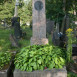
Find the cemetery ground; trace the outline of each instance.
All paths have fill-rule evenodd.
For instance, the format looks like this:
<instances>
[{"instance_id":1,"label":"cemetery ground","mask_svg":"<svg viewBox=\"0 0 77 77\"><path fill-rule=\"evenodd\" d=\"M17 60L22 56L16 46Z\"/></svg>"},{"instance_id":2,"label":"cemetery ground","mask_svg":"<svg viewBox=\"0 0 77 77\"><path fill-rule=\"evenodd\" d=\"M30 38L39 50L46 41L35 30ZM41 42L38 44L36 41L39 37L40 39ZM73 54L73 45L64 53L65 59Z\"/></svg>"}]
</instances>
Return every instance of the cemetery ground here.
<instances>
[{"instance_id":1,"label":"cemetery ground","mask_svg":"<svg viewBox=\"0 0 77 77\"><path fill-rule=\"evenodd\" d=\"M17 52L17 51L20 51L22 47L26 47L30 45L30 39L32 35L32 30L29 27L26 27L22 29L23 30L23 32L26 32L26 35L20 39L18 43L19 44L19 47L14 47L11 45L11 42L10 42L9 37L10 37L10 34L14 34L14 32L13 29L10 29L10 28L4 29L4 27L0 27L0 52L3 52L0 54L0 59L2 54L3 55L3 53L6 53L4 54L5 57L3 57L5 59L5 62L4 63L7 64L6 66L3 64L0 67L0 69L6 69L9 65L8 64L10 60L11 60L15 55L14 55L15 50ZM77 73L77 71L74 69L75 66L77 68L77 66L76 65L74 65L74 62L71 63L71 66L72 68L69 67L69 69L68 69L68 77L77 77L77 74L76 73ZM49 44L51 45L52 44L52 41L51 41L51 35L48 34L47 38L48 36ZM75 62L77 61L77 57L74 58L75 59ZM8 57L6 61L6 57ZM5 66L4 68L1 67ZM10 51L11 53L9 53ZM13 53L11 54L11 53ZM7 56L6 55L7 55ZM71 70L70 70L71 69Z\"/></svg>"}]
</instances>

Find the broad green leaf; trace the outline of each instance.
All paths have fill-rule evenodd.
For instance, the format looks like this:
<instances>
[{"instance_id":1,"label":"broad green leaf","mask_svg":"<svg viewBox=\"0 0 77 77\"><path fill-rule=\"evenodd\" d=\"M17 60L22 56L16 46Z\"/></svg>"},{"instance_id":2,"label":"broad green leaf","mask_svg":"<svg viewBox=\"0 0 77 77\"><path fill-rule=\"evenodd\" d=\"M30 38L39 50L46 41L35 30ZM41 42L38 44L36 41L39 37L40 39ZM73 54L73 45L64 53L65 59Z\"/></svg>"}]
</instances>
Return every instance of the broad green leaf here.
<instances>
[{"instance_id":1,"label":"broad green leaf","mask_svg":"<svg viewBox=\"0 0 77 77\"><path fill-rule=\"evenodd\" d=\"M41 64L41 60L40 58L37 62L40 64Z\"/></svg>"},{"instance_id":2,"label":"broad green leaf","mask_svg":"<svg viewBox=\"0 0 77 77\"><path fill-rule=\"evenodd\" d=\"M29 67L28 71L32 72L32 67Z\"/></svg>"},{"instance_id":3,"label":"broad green leaf","mask_svg":"<svg viewBox=\"0 0 77 77\"><path fill-rule=\"evenodd\" d=\"M40 70L43 70L44 69L43 66L40 66Z\"/></svg>"},{"instance_id":4,"label":"broad green leaf","mask_svg":"<svg viewBox=\"0 0 77 77\"><path fill-rule=\"evenodd\" d=\"M33 66L36 66L36 63L34 62L29 65Z\"/></svg>"},{"instance_id":5,"label":"broad green leaf","mask_svg":"<svg viewBox=\"0 0 77 77\"><path fill-rule=\"evenodd\" d=\"M54 66L55 65L51 64L49 65L49 69L52 69Z\"/></svg>"},{"instance_id":6,"label":"broad green leaf","mask_svg":"<svg viewBox=\"0 0 77 77\"><path fill-rule=\"evenodd\" d=\"M58 64L58 58L56 56L55 59L54 59L56 64Z\"/></svg>"},{"instance_id":7,"label":"broad green leaf","mask_svg":"<svg viewBox=\"0 0 77 77\"><path fill-rule=\"evenodd\" d=\"M61 56L60 58L61 62L65 63L63 62L65 62L63 58Z\"/></svg>"}]
</instances>

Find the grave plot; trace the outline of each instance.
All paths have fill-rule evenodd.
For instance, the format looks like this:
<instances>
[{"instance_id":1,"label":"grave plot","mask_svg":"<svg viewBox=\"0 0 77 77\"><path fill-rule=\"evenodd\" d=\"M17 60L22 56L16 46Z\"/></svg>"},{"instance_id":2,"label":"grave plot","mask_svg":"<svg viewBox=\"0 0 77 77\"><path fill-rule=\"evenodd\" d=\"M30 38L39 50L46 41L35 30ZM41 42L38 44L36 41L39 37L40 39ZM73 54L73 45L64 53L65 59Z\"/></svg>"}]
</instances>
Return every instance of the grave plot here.
<instances>
[{"instance_id":1,"label":"grave plot","mask_svg":"<svg viewBox=\"0 0 77 77\"><path fill-rule=\"evenodd\" d=\"M4 30L2 33L0 27L0 52L4 52L5 53L8 51L12 53L13 59L12 58L13 63L11 63L10 59L8 56L8 54L7 54L2 57L1 56L3 55L0 55L0 77L68 77L66 76L70 77L67 74L69 70L75 73L77 73L77 60L76 56L77 48L76 41L75 44L72 44L72 39L73 27L70 23L70 21L74 21L69 18L75 19L73 17L73 12L76 11L77 11L75 7L77 6L75 2L77 1L71 1L71 7L70 4L67 8L67 6L69 3L68 0L66 1L67 0L60 1L62 0L57 1L59 0L52 1L54 0L46 0L47 3L46 4L48 9L45 10L45 0L31 0L32 2L32 13L31 12L31 4L29 4L30 0L29 1L27 0L16 0L15 9L15 13L13 18L13 14L14 9L13 7L7 8L6 9L7 4L9 6L13 2L13 0L11 1L7 0L5 3L5 0L1 0L0 3L0 19L2 14L2 17L3 15L3 9L6 12L4 12L4 16L1 20L6 19L8 20L10 18L11 20L10 15L12 18L12 27L14 31L14 33L11 33L11 26L10 28L5 30L4 27L6 28L7 27L6 20L4 22L3 27L2 27ZM46 35L50 35L51 36L50 39L52 41L51 45L48 44L50 44L48 40L50 38ZM29 24L30 20L32 21L32 26L30 30L30 28ZM77 33L75 28L75 37L77 40ZM77 21L73 24L77 25ZM30 17L30 19L27 20L27 17ZM20 5L19 1L23 3ZM20 9L18 12L18 5ZM5 7L5 9L5 10L2 8L4 7ZM9 35L6 37L7 33ZM46 18L46 14L47 16L47 21ZM24 32L23 33L23 28L24 28ZM10 10L8 13L8 9ZM31 20L31 16L32 17L32 20ZM7 61L8 59L9 58L9 61ZM28 1L28 3L25 2ZM3 4L4 6L1 6ZM76 5L74 6L72 6L72 5ZM73 76L74 75L70 76L73 77ZM21 23L21 28L20 26ZM7 31L9 30L10 32ZM5 32L5 34L3 33L4 32ZM13 4L14 7L14 3ZM28 7L29 5L30 7ZM72 12L71 10L72 8ZM19 15L20 17L18 17ZM21 17L21 19L19 18ZM21 29L22 27L22 31ZM8 4L9 2L9 5ZM26 9L27 8L29 9ZM28 12L30 13L27 13ZM24 27L23 26L24 24ZM73 52L75 53L72 53Z\"/></svg>"},{"instance_id":2,"label":"grave plot","mask_svg":"<svg viewBox=\"0 0 77 77\"><path fill-rule=\"evenodd\" d=\"M62 66L65 66L65 61L63 57L62 56L60 57L61 52L63 51L58 48L53 46L46 45L44 44L48 44L48 39L46 37L46 24L45 9L45 0L33 0L33 15L32 13L33 17L33 33L32 37L30 41L31 41L31 45L33 46L24 47L20 52L21 53L16 54L19 55L15 57L15 69L13 75L14 73L14 77L22 77L20 76L25 77L25 76L28 77L56 77L54 76L59 77L67 77L67 73L66 68L62 69L60 69L64 67ZM56 57L55 59L55 57L52 59L51 59L53 56L52 52L53 53L57 56ZM58 64L57 60L60 60L61 62L62 63ZM55 53L59 52L59 54L58 54ZM46 69L48 68L48 70L44 70ZM54 60L57 62L52 61ZM58 55L59 55L58 57L57 55ZM58 67L58 71L57 69ZM54 68L56 69L53 69ZM41 70L43 71L40 71Z\"/></svg>"}]
</instances>

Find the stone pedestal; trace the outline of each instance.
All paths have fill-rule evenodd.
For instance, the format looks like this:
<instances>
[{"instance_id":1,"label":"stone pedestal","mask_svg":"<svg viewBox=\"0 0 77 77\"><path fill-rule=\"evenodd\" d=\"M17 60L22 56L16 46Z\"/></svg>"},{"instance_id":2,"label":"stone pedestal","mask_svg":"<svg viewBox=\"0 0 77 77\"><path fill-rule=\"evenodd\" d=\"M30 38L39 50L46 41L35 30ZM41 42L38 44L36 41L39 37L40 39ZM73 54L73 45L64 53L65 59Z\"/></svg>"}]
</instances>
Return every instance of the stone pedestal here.
<instances>
[{"instance_id":1,"label":"stone pedestal","mask_svg":"<svg viewBox=\"0 0 77 77\"><path fill-rule=\"evenodd\" d=\"M33 0L32 5L33 8L32 12L33 10L32 17L32 25L33 29L32 27L33 31L33 35L31 39L31 45L35 44L39 44L39 45L43 44L47 44L48 42L47 38L46 37L46 22L45 9L45 0Z\"/></svg>"},{"instance_id":2,"label":"stone pedestal","mask_svg":"<svg viewBox=\"0 0 77 77\"><path fill-rule=\"evenodd\" d=\"M48 43L48 39L46 38L36 38L32 37L31 40L31 45L34 45L32 44L36 45L40 45L44 44L44 45Z\"/></svg>"},{"instance_id":3,"label":"stone pedestal","mask_svg":"<svg viewBox=\"0 0 77 77\"><path fill-rule=\"evenodd\" d=\"M29 72L17 70L14 71L14 77L67 77L67 72L65 68L61 69L56 69L48 70L48 69L41 71L37 71Z\"/></svg>"}]
</instances>

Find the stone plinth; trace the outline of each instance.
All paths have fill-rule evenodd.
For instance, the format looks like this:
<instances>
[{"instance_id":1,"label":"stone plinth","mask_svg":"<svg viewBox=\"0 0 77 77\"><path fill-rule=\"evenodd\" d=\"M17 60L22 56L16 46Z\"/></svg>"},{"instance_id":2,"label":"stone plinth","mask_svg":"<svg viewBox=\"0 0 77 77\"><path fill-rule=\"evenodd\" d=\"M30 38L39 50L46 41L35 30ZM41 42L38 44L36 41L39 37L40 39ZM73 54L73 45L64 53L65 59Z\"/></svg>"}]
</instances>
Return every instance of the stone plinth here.
<instances>
[{"instance_id":1,"label":"stone plinth","mask_svg":"<svg viewBox=\"0 0 77 77\"><path fill-rule=\"evenodd\" d=\"M0 77L13 77L13 72L14 68L13 70L13 64L11 63L8 67L7 69L3 70L0 71Z\"/></svg>"},{"instance_id":2,"label":"stone plinth","mask_svg":"<svg viewBox=\"0 0 77 77\"><path fill-rule=\"evenodd\" d=\"M34 45L32 44L36 45L40 45L44 44L44 45L48 43L48 39L44 38L33 38L32 36L31 41L31 45Z\"/></svg>"},{"instance_id":3,"label":"stone plinth","mask_svg":"<svg viewBox=\"0 0 77 77\"><path fill-rule=\"evenodd\" d=\"M67 72L65 68L63 69L55 69L49 70L47 69L43 71L37 71L29 72L17 70L14 71L14 77L67 77Z\"/></svg>"},{"instance_id":4,"label":"stone plinth","mask_svg":"<svg viewBox=\"0 0 77 77\"><path fill-rule=\"evenodd\" d=\"M32 7L34 8L32 10L33 13L32 13L32 29L33 29L33 35L31 39L31 45L33 45L33 44L45 44L45 43L47 44L48 42L46 42L44 41L46 39L46 16L45 16L45 0L33 0L33 2L32 2ZM36 42L39 42L39 43L36 43ZM37 41L36 39L38 39ZM44 39L44 40L43 40ZM35 41L34 40L35 40ZM42 41L43 40L43 41ZM41 43L42 42L42 43Z\"/></svg>"},{"instance_id":5,"label":"stone plinth","mask_svg":"<svg viewBox=\"0 0 77 77\"><path fill-rule=\"evenodd\" d=\"M4 73L4 70L2 73L0 70L0 77L7 77L7 69Z\"/></svg>"}]
</instances>

